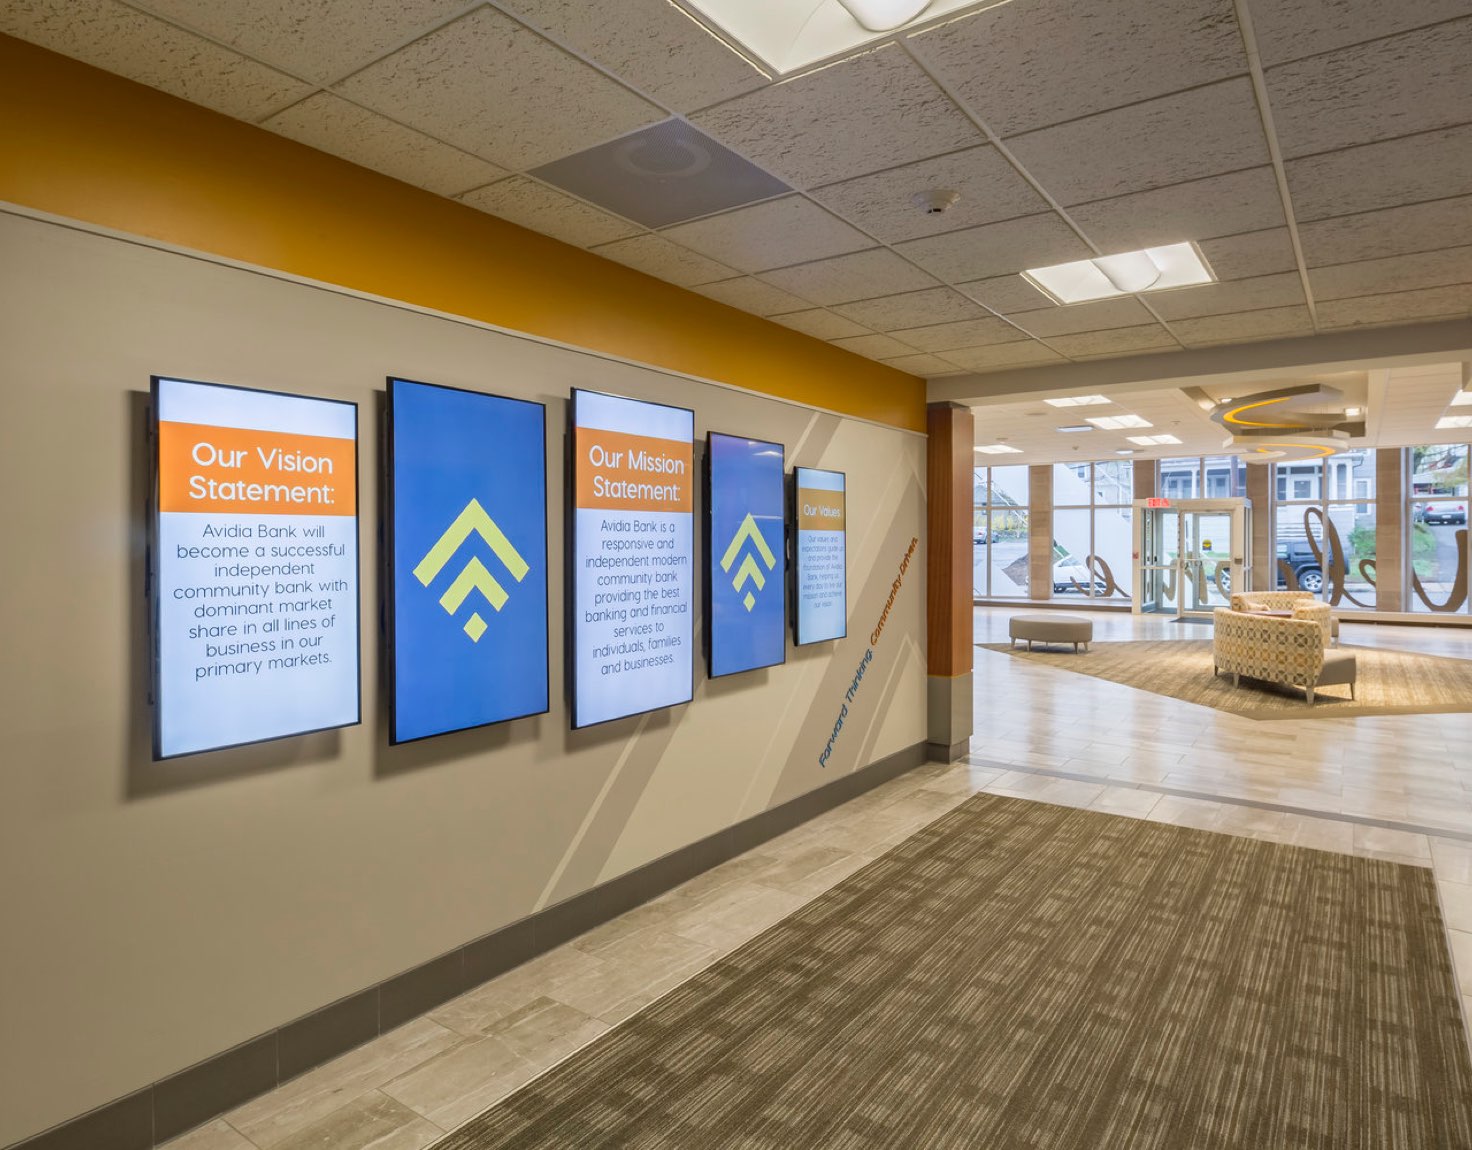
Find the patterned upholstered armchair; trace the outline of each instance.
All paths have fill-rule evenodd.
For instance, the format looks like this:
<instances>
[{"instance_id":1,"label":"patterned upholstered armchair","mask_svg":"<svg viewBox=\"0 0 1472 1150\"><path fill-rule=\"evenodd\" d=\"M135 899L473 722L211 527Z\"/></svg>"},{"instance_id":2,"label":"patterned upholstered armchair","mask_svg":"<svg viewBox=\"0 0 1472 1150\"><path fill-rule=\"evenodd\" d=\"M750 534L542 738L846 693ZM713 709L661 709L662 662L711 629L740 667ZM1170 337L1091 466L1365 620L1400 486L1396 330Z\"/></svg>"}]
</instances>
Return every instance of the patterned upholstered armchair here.
<instances>
[{"instance_id":1,"label":"patterned upholstered armchair","mask_svg":"<svg viewBox=\"0 0 1472 1150\"><path fill-rule=\"evenodd\" d=\"M1328 606L1323 604L1313 592L1282 590L1284 591L1242 592L1233 593L1230 598L1232 610L1240 612L1292 610L1294 617L1309 617L1320 618L1319 613L1309 608L1323 607L1322 625L1325 629L1325 641L1327 646L1339 638L1339 621Z\"/></svg>"},{"instance_id":2,"label":"patterned upholstered armchair","mask_svg":"<svg viewBox=\"0 0 1472 1150\"><path fill-rule=\"evenodd\" d=\"M1315 688L1346 683L1354 699L1355 661L1353 653L1326 650L1326 630L1329 608L1324 604L1305 605L1306 616L1289 618L1217 608L1214 614L1213 660L1215 673L1230 672L1236 686L1242 676L1264 681L1304 688L1308 703L1313 704Z\"/></svg>"}]
</instances>

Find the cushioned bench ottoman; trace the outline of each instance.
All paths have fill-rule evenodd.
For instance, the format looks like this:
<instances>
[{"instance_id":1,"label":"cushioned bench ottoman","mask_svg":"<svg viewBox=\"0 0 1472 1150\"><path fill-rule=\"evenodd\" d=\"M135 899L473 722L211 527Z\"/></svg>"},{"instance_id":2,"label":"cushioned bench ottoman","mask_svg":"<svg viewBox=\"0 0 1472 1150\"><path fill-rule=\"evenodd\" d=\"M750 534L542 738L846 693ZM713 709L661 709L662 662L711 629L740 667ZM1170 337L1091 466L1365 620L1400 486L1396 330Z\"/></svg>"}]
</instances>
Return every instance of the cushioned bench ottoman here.
<instances>
[{"instance_id":1,"label":"cushioned bench ottoman","mask_svg":"<svg viewBox=\"0 0 1472 1150\"><path fill-rule=\"evenodd\" d=\"M1076 616L1051 613L1013 615L1009 621L1009 636L1014 646L1017 641L1025 640L1030 651L1034 642L1045 644L1063 644L1072 643L1076 653L1081 643L1087 646L1092 640L1092 620Z\"/></svg>"}]
</instances>

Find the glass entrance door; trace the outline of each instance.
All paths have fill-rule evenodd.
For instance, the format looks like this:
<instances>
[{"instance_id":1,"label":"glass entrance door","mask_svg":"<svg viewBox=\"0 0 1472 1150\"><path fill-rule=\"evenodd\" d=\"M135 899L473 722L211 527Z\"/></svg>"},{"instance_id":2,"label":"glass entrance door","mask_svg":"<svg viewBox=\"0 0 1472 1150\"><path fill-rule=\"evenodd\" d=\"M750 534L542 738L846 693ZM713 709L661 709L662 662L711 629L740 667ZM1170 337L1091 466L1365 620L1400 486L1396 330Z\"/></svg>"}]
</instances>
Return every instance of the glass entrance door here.
<instances>
[{"instance_id":1,"label":"glass entrance door","mask_svg":"<svg viewBox=\"0 0 1472 1150\"><path fill-rule=\"evenodd\" d=\"M1216 607L1229 605L1232 588L1249 586L1250 505L1245 499L1173 500L1166 506L1148 506L1165 500L1139 500L1135 502L1135 613L1168 613L1178 618L1208 618Z\"/></svg>"}]
</instances>

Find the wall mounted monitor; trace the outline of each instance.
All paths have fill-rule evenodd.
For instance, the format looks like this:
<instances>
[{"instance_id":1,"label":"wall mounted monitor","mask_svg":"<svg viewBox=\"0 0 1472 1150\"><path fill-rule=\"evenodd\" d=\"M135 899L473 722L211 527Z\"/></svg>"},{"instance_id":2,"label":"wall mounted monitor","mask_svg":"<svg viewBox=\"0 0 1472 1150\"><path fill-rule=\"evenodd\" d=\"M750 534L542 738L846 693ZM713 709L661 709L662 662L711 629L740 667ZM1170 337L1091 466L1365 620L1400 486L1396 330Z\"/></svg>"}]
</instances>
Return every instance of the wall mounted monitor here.
<instances>
[{"instance_id":1,"label":"wall mounted monitor","mask_svg":"<svg viewBox=\"0 0 1472 1150\"><path fill-rule=\"evenodd\" d=\"M357 489L357 407L354 403L167 378L152 378L156 479L153 525L154 756L165 758L355 724L361 719Z\"/></svg>"},{"instance_id":2,"label":"wall mounted monitor","mask_svg":"<svg viewBox=\"0 0 1472 1150\"><path fill-rule=\"evenodd\" d=\"M387 599L390 742L399 743L546 712L549 704L545 409L543 404L392 378L388 381L387 524Z\"/></svg>"},{"instance_id":3,"label":"wall mounted monitor","mask_svg":"<svg viewBox=\"0 0 1472 1150\"><path fill-rule=\"evenodd\" d=\"M690 701L693 694L694 533L693 528L693 411L583 390L573 390L570 407L571 495L569 575L572 617L569 629L573 727L583 727Z\"/></svg>"},{"instance_id":4,"label":"wall mounted monitor","mask_svg":"<svg viewBox=\"0 0 1472 1150\"><path fill-rule=\"evenodd\" d=\"M801 645L843 638L846 634L846 527L845 474L841 472L799 467L794 469L794 619L795 643Z\"/></svg>"},{"instance_id":5,"label":"wall mounted monitor","mask_svg":"<svg viewBox=\"0 0 1472 1150\"><path fill-rule=\"evenodd\" d=\"M706 505L707 535L706 589L709 674L713 678L783 663L786 651L785 472L784 448L781 444L712 432L708 434L706 457L707 494Z\"/></svg>"}]
</instances>

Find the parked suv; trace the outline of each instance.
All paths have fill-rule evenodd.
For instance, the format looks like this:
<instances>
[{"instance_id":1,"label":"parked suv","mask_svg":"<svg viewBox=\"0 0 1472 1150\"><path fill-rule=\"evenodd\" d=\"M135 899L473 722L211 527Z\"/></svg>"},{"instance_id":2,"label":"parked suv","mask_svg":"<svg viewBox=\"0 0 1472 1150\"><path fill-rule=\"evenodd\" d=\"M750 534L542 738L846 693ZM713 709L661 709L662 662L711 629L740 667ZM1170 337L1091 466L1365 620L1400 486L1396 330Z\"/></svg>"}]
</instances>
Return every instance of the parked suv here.
<instances>
[{"instance_id":1,"label":"parked suv","mask_svg":"<svg viewBox=\"0 0 1472 1150\"><path fill-rule=\"evenodd\" d=\"M1412 518L1430 525L1467 525L1467 510L1465 501L1450 500L1425 503L1417 506Z\"/></svg>"},{"instance_id":2,"label":"parked suv","mask_svg":"<svg viewBox=\"0 0 1472 1150\"><path fill-rule=\"evenodd\" d=\"M1304 540L1278 542L1276 552L1278 560L1287 562L1293 573L1299 589L1315 593L1321 592L1323 585L1323 579L1320 564L1308 542ZM1277 578L1280 588L1287 585L1280 565Z\"/></svg>"}]
</instances>

